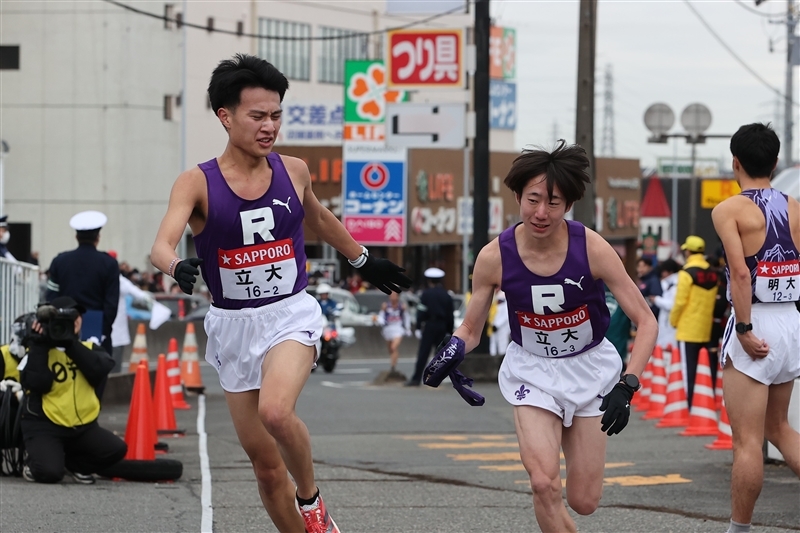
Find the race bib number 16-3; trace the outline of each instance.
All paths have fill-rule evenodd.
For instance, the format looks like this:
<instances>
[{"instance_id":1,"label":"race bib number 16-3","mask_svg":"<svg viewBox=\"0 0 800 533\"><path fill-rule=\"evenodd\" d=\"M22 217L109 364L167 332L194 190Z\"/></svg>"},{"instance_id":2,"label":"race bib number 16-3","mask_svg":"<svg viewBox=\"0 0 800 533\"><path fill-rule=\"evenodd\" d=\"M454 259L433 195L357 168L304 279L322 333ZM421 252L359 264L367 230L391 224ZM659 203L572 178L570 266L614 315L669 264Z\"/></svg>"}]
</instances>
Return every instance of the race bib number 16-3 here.
<instances>
[{"instance_id":1,"label":"race bib number 16-3","mask_svg":"<svg viewBox=\"0 0 800 533\"><path fill-rule=\"evenodd\" d=\"M800 261L796 260L778 262L760 262L756 268L755 296L762 302L790 302L800 300Z\"/></svg>"},{"instance_id":2,"label":"race bib number 16-3","mask_svg":"<svg viewBox=\"0 0 800 533\"><path fill-rule=\"evenodd\" d=\"M218 263L224 298L235 300L248 300L268 298L291 294L297 278L297 269L292 238L231 250L218 250Z\"/></svg>"},{"instance_id":3,"label":"race bib number 16-3","mask_svg":"<svg viewBox=\"0 0 800 533\"><path fill-rule=\"evenodd\" d=\"M535 355L543 357L567 357L576 355L592 342L593 332L587 305L583 305L579 308L565 313L546 315L540 315L524 312L517 312L521 331L522 347L527 351Z\"/></svg>"}]
</instances>

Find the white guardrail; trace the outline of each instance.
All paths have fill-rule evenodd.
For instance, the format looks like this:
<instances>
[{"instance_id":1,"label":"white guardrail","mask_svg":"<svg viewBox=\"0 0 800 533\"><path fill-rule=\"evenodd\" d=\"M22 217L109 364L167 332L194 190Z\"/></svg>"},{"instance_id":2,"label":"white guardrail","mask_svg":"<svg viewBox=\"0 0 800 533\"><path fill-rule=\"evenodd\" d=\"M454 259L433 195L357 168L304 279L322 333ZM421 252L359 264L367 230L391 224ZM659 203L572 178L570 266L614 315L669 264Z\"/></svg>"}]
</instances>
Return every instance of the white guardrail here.
<instances>
[{"instance_id":1,"label":"white guardrail","mask_svg":"<svg viewBox=\"0 0 800 533\"><path fill-rule=\"evenodd\" d=\"M39 300L39 267L28 263L9 261L0 257L0 346L9 343L11 332L11 326L16 317L29 312L35 311Z\"/></svg>"}]
</instances>

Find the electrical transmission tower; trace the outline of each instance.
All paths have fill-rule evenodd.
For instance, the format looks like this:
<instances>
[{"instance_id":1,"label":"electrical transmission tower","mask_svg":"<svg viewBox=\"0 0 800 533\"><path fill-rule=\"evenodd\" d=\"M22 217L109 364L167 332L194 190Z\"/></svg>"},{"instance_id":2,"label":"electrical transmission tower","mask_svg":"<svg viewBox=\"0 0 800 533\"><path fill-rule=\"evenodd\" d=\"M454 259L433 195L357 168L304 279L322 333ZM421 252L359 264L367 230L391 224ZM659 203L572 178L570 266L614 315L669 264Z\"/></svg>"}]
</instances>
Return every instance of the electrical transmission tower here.
<instances>
[{"instance_id":1,"label":"electrical transmission tower","mask_svg":"<svg viewBox=\"0 0 800 533\"><path fill-rule=\"evenodd\" d=\"M613 97L613 73L611 63L606 66L604 81L604 103L603 124L601 148L601 152L602 156L615 157L615 142Z\"/></svg>"}]
</instances>

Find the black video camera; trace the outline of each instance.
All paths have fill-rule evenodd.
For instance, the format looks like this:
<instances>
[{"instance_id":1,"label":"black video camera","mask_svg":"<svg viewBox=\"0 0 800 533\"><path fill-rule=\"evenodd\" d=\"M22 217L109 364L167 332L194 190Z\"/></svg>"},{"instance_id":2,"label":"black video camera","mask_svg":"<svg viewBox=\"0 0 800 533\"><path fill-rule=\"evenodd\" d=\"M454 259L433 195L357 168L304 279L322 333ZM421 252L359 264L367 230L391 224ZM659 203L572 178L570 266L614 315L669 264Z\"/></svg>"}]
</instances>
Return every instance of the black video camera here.
<instances>
[{"instance_id":1,"label":"black video camera","mask_svg":"<svg viewBox=\"0 0 800 533\"><path fill-rule=\"evenodd\" d=\"M57 308L51 305L40 305L36 312L36 318L42 327L42 336L58 345L62 345L78 338L75 332L75 321L80 316L80 312L76 309L72 308Z\"/></svg>"}]
</instances>

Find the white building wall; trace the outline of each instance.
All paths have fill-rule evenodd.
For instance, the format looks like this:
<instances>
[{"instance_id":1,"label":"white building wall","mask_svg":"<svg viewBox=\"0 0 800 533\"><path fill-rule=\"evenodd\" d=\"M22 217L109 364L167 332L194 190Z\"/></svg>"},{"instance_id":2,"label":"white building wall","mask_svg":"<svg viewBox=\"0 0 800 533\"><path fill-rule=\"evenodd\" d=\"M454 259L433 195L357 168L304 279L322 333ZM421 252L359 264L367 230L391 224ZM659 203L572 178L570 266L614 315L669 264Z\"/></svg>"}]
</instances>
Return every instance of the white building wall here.
<instances>
[{"instance_id":1,"label":"white building wall","mask_svg":"<svg viewBox=\"0 0 800 533\"><path fill-rule=\"evenodd\" d=\"M0 135L11 147L5 162L5 205L10 221L32 223L32 249L40 251L40 262L45 269L56 254L75 247L74 231L67 225L72 214L92 208L106 213L110 220L101 233L100 249L117 249L121 258L140 268L145 267L157 226L165 210L172 179L179 168L179 123L163 120L164 95L180 93L180 32L166 30L160 21L127 12L118 7L99 1L28 1L0 3L2 45L20 45L20 70L0 70L0 83L2 87Z\"/></svg>"}]
</instances>

